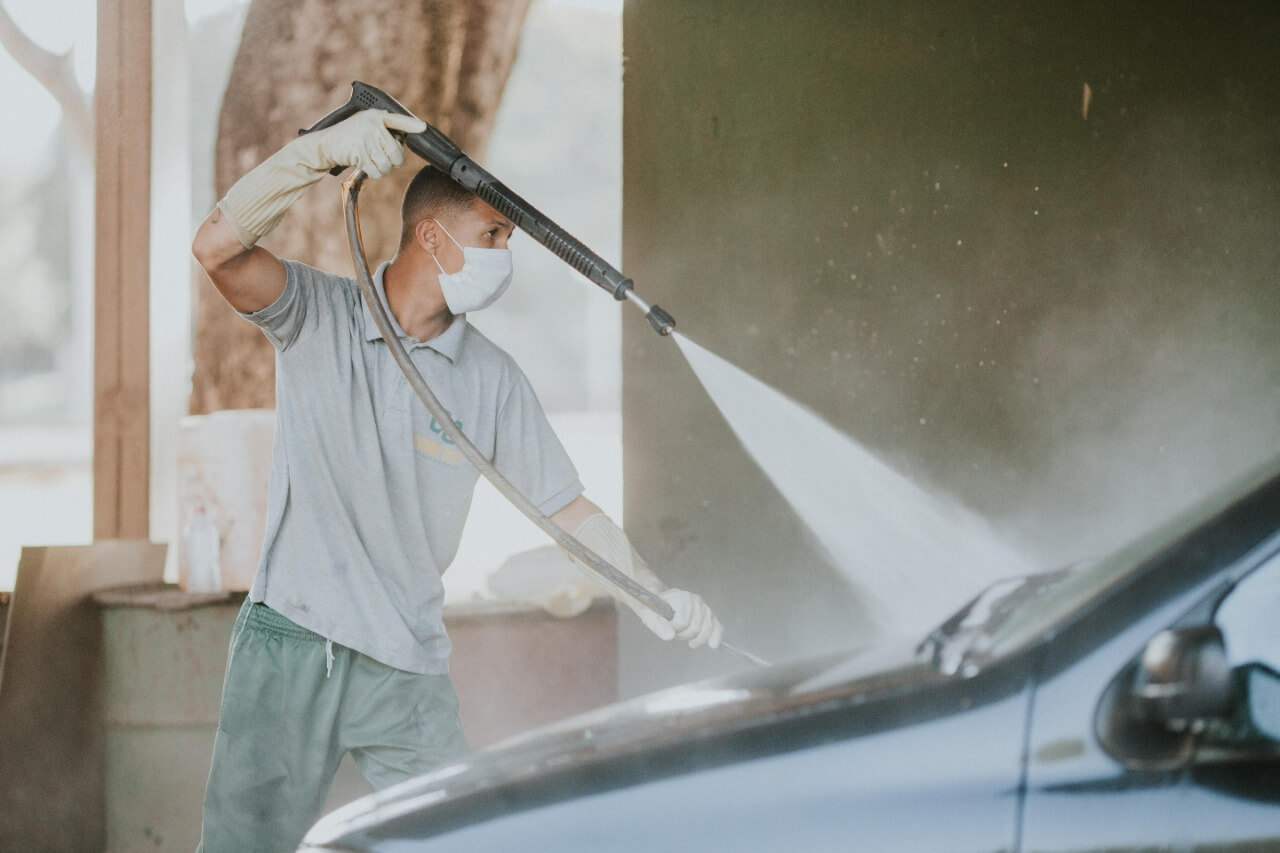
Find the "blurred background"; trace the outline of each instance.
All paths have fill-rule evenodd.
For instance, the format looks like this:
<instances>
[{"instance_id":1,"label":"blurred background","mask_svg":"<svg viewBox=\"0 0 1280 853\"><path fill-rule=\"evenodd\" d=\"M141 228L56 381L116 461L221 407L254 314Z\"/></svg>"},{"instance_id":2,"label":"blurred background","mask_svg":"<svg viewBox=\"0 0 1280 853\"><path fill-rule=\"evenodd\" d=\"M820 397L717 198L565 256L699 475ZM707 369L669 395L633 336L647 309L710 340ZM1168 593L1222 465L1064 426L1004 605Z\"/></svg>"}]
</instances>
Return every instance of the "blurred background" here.
<instances>
[{"instance_id":1,"label":"blurred background","mask_svg":"<svg viewBox=\"0 0 1280 853\"><path fill-rule=\"evenodd\" d=\"M449 4L374 4L324 22L303 3L192 0L154 5L151 261L150 538L173 543L185 522L177 458L183 416L272 405L269 349L255 330L229 314L189 259L189 236L225 187L312 117L339 102L351 77L364 76L423 108L504 180L636 279L641 294L668 307L691 338L787 395L928 491L969 507L1040 569L1108 551L1248 469L1280 439L1276 215L1280 207L1280 69L1269 45L1278 15L1268 3L1244 3L1225 16L1187 2L1172 16L1146 5L1040 9L1011 4L979 14L910 3L858 8L816 0L794 15L777 8L602 0L532 0L492 13L492 72L431 66L444 49L416 53L415 66L340 41L344 31L407 32L434 45L459 27ZM527 238L515 237L517 286L474 321L523 365L580 468L590 496L617 518L673 581L705 591L731 625L779 657L866 640L861 595L742 446L682 357L612 303ZM91 540L92 276L94 4L85 0L4 0L8 50L0 53L0 77L23 119L0 136L9 167L0 176L0 589L11 587L20 545ZM542 546L541 537L482 481L459 556L446 578L451 603L488 598L485 578L514 555ZM336 270L349 269L333 181L303 199L268 246ZM721 670L723 659L652 648L629 622L621 627L623 693ZM386 222L408 170L367 190L370 253L386 256ZM37 80L15 57L28 51L60 58L62 73ZM314 73L290 67L297 56L320 57ZM338 37L339 63L315 45Z\"/></svg>"},{"instance_id":2,"label":"blurred background","mask_svg":"<svg viewBox=\"0 0 1280 853\"><path fill-rule=\"evenodd\" d=\"M624 6L624 268L697 342L808 408L921 487L967 506L1040 569L1108 553L1280 453L1280 52L1280 10L1270 3L903 3L701 4L648 0ZM624 495L628 530L677 583L694 584L727 615L728 629L778 657L871 638L862 597L735 438L680 355L636 322L623 326ZM624 621L621 676L624 692L715 670L717 660L644 647ZM849 480L832 512L850 522L885 498L873 479ZM759 405L752 420L758 429L784 422L772 406ZM773 443L810 442L810 437L778 433ZM943 559L933 586L953 584Z\"/></svg>"},{"instance_id":3,"label":"blurred background","mask_svg":"<svg viewBox=\"0 0 1280 853\"><path fill-rule=\"evenodd\" d=\"M182 445L188 417L249 410L268 419L274 402L271 349L256 329L233 316L189 257L190 236L225 188L305 126L344 101L353 78L382 87L447 132L501 179L635 279L639 295L668 309L721 375L755 390L730 400L674 346L520 234L513 241L517 280L504 299L472 320L525 368L595 501L615 517L666 581L704 594L735 641L777 661L873 642L891 626L874 609L873 575L859 572L868 519L887 510L903 547L928 536L927 501L964 508L971 532L1015 551L1029 571L1057 567L1111 551L1249 472L1280 450L1280 8L1273 3L984 4L621 0L251 0L0 0L0 84L12 107L0 140L0 592L13 588L20 547L112 540L95 525L94 487L94 289L95 7L151 7L149 427L133 440L151 457L141 535L176 546L190 514ZM499 602L486 581L498 568L542 565L543 537L481 481L460 552L444 580L455 620L459 689L471 710L512 710L488 738L607 701L741 667L727 655L655 642L630 614L597 607L581 620L541 620L533 643L514 619L481 624L475 613ZM108 693L130 705L107 765L107 796L141 779L176 787L173 767L191 768L184 795L157 794L155 811L189 834L196 819L234 603L159 618L153 601L105 604ZM350 270L336 182L328 179L293 207L267 247L339 273ZM368 186L361 198L366 245L375 259L389 256L406 168ZM975 592L945 548L920 579L958 599ZM212 472L270 448L213 439ZM123 806L104 822L114 834L153 828ZM36 653L28 658L53 707L69 706ZM251 575L257 543L241 531L235 569ZM882 462L888 474L866 477L844 464L850 453ZM908 573L893 549L875 554L880 578ZM183 704L162 729L149 714L172 700ZM79 645L86 673L100 671L97 646ZM914 488L915 502L893 503L887 483ZM250 504L263 495L241 482L229 502ZM134 644L130 627L155 617L155 633ZM166 578L179 579L178 547L169 548ZM47 731L39 749L74 740ZM111 670L112 647L135 656ZM822 496L805 510L794 494Z\"/></svg>"},{"instance_id":4,"label":"blurred background","mask_svg":"<svg viewBox=\"0 0 1280 853\"><path fill-rule=\"evenodd\" d=\"M0 589L12 589L21 544L77 544L92 540L91 453L92 449L93 215L92 137L76 136L57 97L18 64L9 52L0 50L0 87L13 97L23 123L0 134L0 148L10 166L0 177L0 468ZM193 366L193 292L208 283L189 283L191 235L215 203L214 154L223 99L248 10L247 0L190 0L155 5L155 76L153 102L151 538L159 542L174 542L186 520L180 506L176 465L179 420L189 413ZM606 258L619 259L621 236L621 0L533 0L485 157L488 167ZM538 245L517 236L512 245L518 277L505 298L474 321L513 354L526 371L578 466L592 498L616 517L621 517L620 309ZM513 554L544 544L541 534L482 481L454 570L447 575L451 601L488 596L485 577ZM95 62L95 8L90 0L5 0L3 5L24 38L54 54L67 53L75 69L75 97L91 97ZM337 190L326 185L321 201L339 209ZM169 575L177 579L176 554L170 554ZM340 231L331 240L345 253Z\"/></svg>"}]
</instances>

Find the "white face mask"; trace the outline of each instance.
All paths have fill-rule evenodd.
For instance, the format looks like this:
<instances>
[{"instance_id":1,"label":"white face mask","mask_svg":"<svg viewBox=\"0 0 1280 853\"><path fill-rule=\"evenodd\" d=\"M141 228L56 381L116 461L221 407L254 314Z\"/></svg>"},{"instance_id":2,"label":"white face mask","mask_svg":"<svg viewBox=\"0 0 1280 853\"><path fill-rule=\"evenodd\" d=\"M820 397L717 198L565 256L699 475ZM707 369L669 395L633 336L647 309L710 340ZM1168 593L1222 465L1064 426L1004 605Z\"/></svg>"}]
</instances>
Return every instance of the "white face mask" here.
<instances>
[{"instance_id":1,"label":"white face mask","mask_svg":"<svg viewBox=\"0 0 1280 853\"><path fill-rule=\"evenodd\" d=\"M438 220L434 220L444 232L463 252L464 260L462 268L456 273L446 273L436 256L432 256L440 270L439 281L443 296L450 311L456 315L486 308L498 299L512 282L513 266L510 250L463 247Z\"/></svg>"}]
</instances>

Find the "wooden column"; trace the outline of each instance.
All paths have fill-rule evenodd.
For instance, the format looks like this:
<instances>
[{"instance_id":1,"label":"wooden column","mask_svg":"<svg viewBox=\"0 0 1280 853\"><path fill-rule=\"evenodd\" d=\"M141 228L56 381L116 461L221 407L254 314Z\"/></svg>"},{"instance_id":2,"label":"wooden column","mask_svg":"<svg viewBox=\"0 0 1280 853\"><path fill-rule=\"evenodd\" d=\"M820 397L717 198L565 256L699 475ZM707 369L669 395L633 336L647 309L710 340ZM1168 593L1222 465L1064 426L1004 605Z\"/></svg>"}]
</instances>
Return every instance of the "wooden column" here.
<instances>
[{"instance_id":1,"label":"wooden column","mask_svg":"<svg viewBox=\"0 0 1280 853\"><path fill-rule=\"evenodd\" d=\"M96 171L94 413L94 539L149 537L149 271L152 0L98 0L97 69L95 96Z\"/></svg>"}]
</instances>

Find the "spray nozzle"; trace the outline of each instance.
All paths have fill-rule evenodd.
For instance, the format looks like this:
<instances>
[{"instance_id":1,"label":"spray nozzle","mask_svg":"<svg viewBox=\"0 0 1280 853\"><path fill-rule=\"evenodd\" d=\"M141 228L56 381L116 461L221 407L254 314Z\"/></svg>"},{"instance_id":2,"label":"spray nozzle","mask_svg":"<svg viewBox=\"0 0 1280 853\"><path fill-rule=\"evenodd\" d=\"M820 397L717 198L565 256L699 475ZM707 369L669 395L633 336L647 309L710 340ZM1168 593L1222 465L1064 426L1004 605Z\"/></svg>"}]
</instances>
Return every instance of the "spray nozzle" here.
<instances>
[{"instance_id":1,"label":"spray nozzle","mask_svg":"<svg viewBox=\"0 0 1280 853\"><path fill-rule=\"evenodd\" d=\"M643 312L653 328L659 335L667 336L672 333L676 324L674 318L659 306L650 304L637 295L633 289L627 289L624 298L632 302Z\"/></svg>"},{"instance_id":2,"label":"spray nozzle","mask_svg":"<svg viewBox=\"0 0 1280 853\"><path fill-rule=\"evenodd\" d=\"M675 325L674 318L664 310L657 305L653 305L645 316L651 325L658 334L665 336L670 335L674 329Z\"/></svg>"}]
</instances>

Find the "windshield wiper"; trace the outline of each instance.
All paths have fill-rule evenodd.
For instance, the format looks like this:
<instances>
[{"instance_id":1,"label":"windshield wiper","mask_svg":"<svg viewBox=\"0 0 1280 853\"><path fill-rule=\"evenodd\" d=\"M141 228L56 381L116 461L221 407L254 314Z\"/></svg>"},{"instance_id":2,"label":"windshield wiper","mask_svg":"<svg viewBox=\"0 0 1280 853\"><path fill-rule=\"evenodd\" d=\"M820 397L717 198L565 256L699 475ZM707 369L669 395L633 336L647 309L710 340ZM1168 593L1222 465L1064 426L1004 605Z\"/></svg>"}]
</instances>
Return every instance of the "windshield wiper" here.
<instances>
[{"instance_id":1,"label":"windshield wiper","mask_svg":"<svg viewBox=\"0 0 1280 853\"><path fill-rule=\"evenodd\" d=\"M992 635L1013 614L1077 569L1082 564L1075 564L1066 568L1044 573L1010 578L993 583L957 612L928 634L917 648L917 654L928 659L930 664L948 676L958 674L968 678L980 669L978 661L990 650Z\"/></svg>"}]
</instances>

